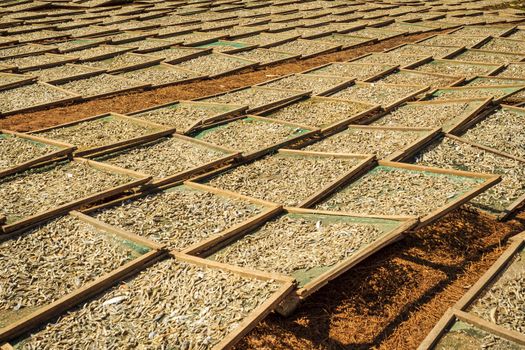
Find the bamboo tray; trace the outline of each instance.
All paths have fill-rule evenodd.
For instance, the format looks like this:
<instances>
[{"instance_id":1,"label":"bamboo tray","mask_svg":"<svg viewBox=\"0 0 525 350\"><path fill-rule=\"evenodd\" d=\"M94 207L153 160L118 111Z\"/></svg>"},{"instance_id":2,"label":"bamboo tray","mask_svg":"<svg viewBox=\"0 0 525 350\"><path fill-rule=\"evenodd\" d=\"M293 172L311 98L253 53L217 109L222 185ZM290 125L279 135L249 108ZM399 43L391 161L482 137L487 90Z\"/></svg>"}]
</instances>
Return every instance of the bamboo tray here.
<instances>
[{"instance_id":1,"label":"bamboo tray","mask_svg":"<svg viewBox=\"0 0 525 350\"><path fill-rule=\"evenodd\" d=\"M11 166L7 168L0 169L0 178L5 177L30 168L31 167L49 160L71 155L75 149L69 145L51 140L30 135L7 130L0 129L0 139L17 138L26 142L33 144L38 147L39 145L43 146L46 145L51 146L57 150L40 156L37 156L25 162Z\"/></svg>"},{"instance_id":2,"label":"bamboo tray","mask_svg":"<svg viewBox=\"0 0 525 350\"><path fill-rule=\"evenodd\" d=\"M435 59L448 59L452 57L465 49L460 47L439 47L417 44L402 44L386 50L385 52L389 53L410 54L422 54L431 56ZM436 53L437 50L440 53Z\"/></svg>"},{"instance_id":3,"label":"bamboo tray","mask_svg":"<svg viewBox=\"0 0 525 350\"><path fill-rule=\"evenodd\" d=\"M473 328L478 328L486 333L494 335L507 341L509 346L513 345L517 349L525 346L525 334L512 330L485 319L479 317L468 310L472 304L476 302L481 295L495 283L497 283L506 273L513 260L516 261L519 255L523 260L523 252L525 241L525 235L522 233L510 239L511 244L494 264L490 268L463 296L454 306L448 310L420 345L417 350L433 349L449 332L462 330L453 324L460 322L469 324ZM481 342L481 337L470 335ZM461 345L461 340L455 344Z\"/></svg>"},{"instance_id":4,"label":"bamboo tray","mask_svg":"<svg viewBox=\"0 0 525 350\"><path fill-rule=\"evenodd\" d=\"M130 189L144 184L150 181L151 177L146 175L116 167L107 165L81 158L74 158L71 160L58 162L52 161L41 163L36 167L18 173L13 176L23 177L34 172L44 172L48 169L64 166L72 162L80 163L97 170L112 173L116 173L130 177L130 182L89 195L83 198L79 198L67 203L51 209L38 212L26 217L18 218L12 218L7 215L7 222L0 227L0 232L9 233L24 227L30 226L43 220L51 218L74 209L124 192ZM11 181L11 178L7 178L2 181L4 183ZM45 192L41 194L45 195Z\"/></svg>"},{"instance_id":5,"label":"bamboo tray","mask_svg":"<svg viewBox=\"0 0 525 350\"><path fill-rule=\"evenodd\" d=\"M150 55L142 54L128 53L124 53L124 54L117 56L94 62L90 62L90 64L95 64L94 68L102 69L111 74L115 74L147 67L155 65L163 61L163 58ZM113 62L121 58L128 58L132 61L118 66L113 66ZM139 62L133 62L134 58L142 60Z\"/></svg>"},{"instance_id":6,"label":"bamboo tray","mask_svg":"<svg viewBox=\"0 0 525 350\"><path fill-rule=\"evenodd\" d=\"M458 47L479 48L492 38L489 36L468 36L464 35L460 36L436 34L427 38L425 38L415 42L417 44L435 46ZM455 40L460 39L464 39L468 42L474 42L469 45L465 43L461 43L455 44L453 42L447 43L447 39Z\"/></svg>"},{"instance_id":7,"label":"bamboo tray","mask_svg":"<svg viewBox=\"0 0 525 350\"><path fill-rule=\"evenodd\" d=\"M253 86L258 86L272 88L283 89L290 88L286 85L294 85L291 89L301 91L303 90L308 91L312 90L312 96L325 96L336 92L354 83L354 80L349 78L331 75L311 74L295 74L290 74L263 82ZM310 80L315 84L323 85L325 86L318 89L317 91L310 88Z\"/></svg>"},{"instance_id":8,"label":"bamboo tray","mask_svg":"<svg viewBox=\"0 0 525 350\"><path fill-rule=\"evenodd\" d=\"M343 76L361 81L368 82L376 80L389 74L399 68L399 67L395 65L383 64L385 65L362 63L356 63L336 62L334 63L330 63L301 72L304 74L307 73L312 75L333 76ZM375 67L379 68L377 72L362 75L361 72L368 67Z\"/></svg>"},{"instance_id":9,"label":"bamboo tray","mask_svg":"<svg viewBox=\"0 0 525 350\"><path fill-rule=\"evenodd\" d=\"M160 64L157 64L143 68L131 70L127 70L118 74L124 78L144 83L150 84L150 88L154 89L172 85L193 82L205 79L208 77L186 69L176 67L166 63L161 62ZM177 77L173 77L167 72L172 72L177 74ZM147 74L152 73L152 77ZM178 78L180 74L182 77Z\"/></svg>"},{"instance_id":10,"label":"bamboo tray","mask_svg":"<svg viewBox=\"0 0 525 350\"><path fill-rule=\"evenodd\" d=\"M489 75L487 76L495 75L503 70L504 66L499 64L488 64L480 62L460 61L453 60L449 59L435 59L432 61L419 66L411 65L406 67L406 68L418 70L418 71L432 73L432 71L429 71L424 68L425 66L432 65L436 67L443 67L440 69L444 69L448 66L467 67L482 67L484 70L484 72L478 72L474 73L462 72L461 73L457 72L456 75L461 75L468 79L469 79L478 75Z\"/></svg>"},{"instance_id":11,"label":"bamboo tray","mask_svg":"<svg viewBox=\"0 0 525 350\"><path fill-rule=\"evenodd\" d=\"M32 70L47 68L57 66L68 63L74 62L78 60L78 57L60 54L45 53L41 55L55 60L51 62L26 64L27 65L22 65L23 63L18 64L15 61L11 62L12 66L16 68L16 70L22 72ZM25 56L23 57L18 57L12 60L22 60L26 59L32 56Z\"/></svg>"},{"instance_id":12,"label":"bamboo tray","mask_svg":"<svg viewBox=\"0 0 525 350\"><path fill-rule=\"evenodd\" d=\"M302 55L298 54L292 54L264 48L259 48L249 51L244 51L235 55L237 57L245 58L251 60L258 61L258 67L264 67L278 64L298 59ZM275 55L280 57L273 59L262 61L256 52L263 52L262 55L264 55L264 52L270 52Z\"/></svg>"},{"instance_id":13,"label":"bamboo tray","mask_svg":"<svg viewBox=\"0 0 525 350\"><path fill-rule=\"evenodd\" d=\"M204 48L184 47L169 47L162 50L155 51L149 53L155 56L164 58L164 63L175 64L180 63L191 59L210 54L213 50L211 48L203 49ZM174 55L170 55L170 51L174 53Z\"/></svg>"},{"instance_id":14,"label":"bamboo tray","mask_svg":"<svg viewBox=\"0 0 525 350\"><path fill-rule=\"evenodd\" d=\"M13 88L33 83L36 79L36 77L32 76L18 74L6 73L0 73L0 90L4 90Z\"/></svg>"},{"instance_id":15,"label":"bamboo tray","mask_svg":"<svg viewBox=\"0 0 525 350\"><path fill-rule=\"evenodd\" d=\"M51 52L56 50L56 47L50 45L30 44L25 45L11 46L0 49L0 57L3 59L15 58L19 57L30 56ZM21 53L6 54L1 51L7 51L16 47L27 47L33 50Z\"/></svg>"},{"instance_id":16,"label":"bamboo tray","mask_svg":"<svg viewBox=\"0 0 525 350\"><path fill-rule=\"evenodd\" d=\"M116 113L111 112L104 114L77 120L73 122L66 123L47 128L39 129L32 132L28 135L37 136L51 132L70 129L75 129L75 127L92 123L107 123L106 128L112 129L107 131L113 132L115 127L111 125L111 121L121 121L135 126L144 128L144 134L135 136L131 138L123 138L119 141L107 144L104 137L97 138L102 142L96 145L85 147L78 145L73 145L67 140L67 136L63 139L59 141L60 136L58 135L55 141L63 143L76 149L74 155L78 157L124 146L130 146L136 144L150 141L172 134L176 128L170 128L166 126L141 119L131 117ZM104 125L100 124L100 136L104 136ZM47 138L52 139L49 136Z\"/></svg>"},{"instance_id":17,"label":"bamboo tray","mask_svg":"<svg viewBox=\"0 0 525 350\"><path fill-rule=\"evenodd\" d=\"M41 70L30 72L39 78L37 80L52 84L58 84L74 80L92 77L107 72L104 70L98 69L78 64L65 64L67 65L48 68L50 70L60 70L64 68L67 70L67 67L73 67L79 70L78 73L51 79L45 77L45 71L43 75Z\"/></svg>"},{"instance_id":18,"label":"bamboo tray","mask_svg":"<svg viewBox=\"0 0 525 350\"><path fill-rule=\"evenodd\" d=\"M148 240L125 231L105 224L78 212L73 211L62 216L77 220L83 224L88 225L96 230L97 234L110 237L113 241L114 245L131 248L135 256L131 255L127 261L113 271L92 277L88 281L71 292L61 296L49 303L32 307L29 313L23 309L7 318L13 320L6 322L0 330L0 342L16 338L29 330L50 319L57 316L74 305L98 293L111 285L110 281L118 279L154 259L162 254L162 246ZM15 231L7 235L0 236L0 241L16 241L20 236L36 234L39 229L46 226L49 222L43 222L30 229L23 229ZM56 284L57 289L60 281L54 281L50 276L50 283ZM63 231L60 231L56 233L58 240ZM66 248L64 259L68 254Z\"/></svg>"},{"instance_id":19,"label":"bamboo tray","mask_svg":"<svg viewBox=\"0 0 525 350\"><path fill-rule=\"evenodd\" d=\"M298 280L298 288L282 302L277 311L285 316L291 314L301 301L308 297L339 276L349 270L363 260L390 244L402 238L403 233L417 225L417 220L409 217L365 216L357 216L350 214L287 207L284 213L277 212L263 221L255 219L248 223L228 240L211 246L205 244L188 249L184 252L190 254L205 257L210 261L216 261L216 256L222 253L227 254L228 248L248 239L255 244L260 236L260 226L284 218L291 220L305 220L315 227L329 227L334 224L356 224L375 228L381 232L371 243L361 245L358 249L342 258L335 263L326 265L320 265L307 269L290 266L293 272L286 274L291 278ZM315 255L319 247L316 242L310 242L311 248L305 247L310 251L309 256ZM253 268L270 273L277 273L276 268L260 268L255 262ZM282 242L282 244L290 246L289 254L294 255L293 241ZM223 258L231 264L246 268L244 264L229 260L226 254ZM250 247L244 247L245 253L250 254ZM261 241L274 239L270 237L261 237ZM306 254L306 250L298 253ZM341 246L339 250L345 250ZM277 252L273 254L280 256Z\"/></svg>"},{"instance_id":20,"label":"bamboo tray","mask_svg":"<svg viewBox=\"0 0 525 350\"><path fill-rule=\"evenodd\" d=\"M524 90L525 89L525 85L491 85L493 86L471 87L468 86L464 87L460 87L440 88L429 92L428 95L421 99L422 100L446 101L447 99L459 99L453 94L456 93L460 94L464 91L478 91L478 93L474 95L477 98L492 98L494 104L498 104L512 96ZM452 96L449 98L446 95Z\"/></svg>"},{"instance_id":21,"label":"bamboo tray","mask_svg":"<svg viewBox=\"0 0 525 350\"><path fill-rule=\"evenodd\" d=\"M131 287L130 293L133 293L133 284L135 280L145 279L149 279L148 273L159 264L184 264L192 266L194 268L201 268L203 276L201 284L206 288L206 271L213 270L233 275L239 278L250 279L277 284L278 288L266 299L262 301L241 320L238 325L225 335L219 338L217 343L213 345L212 349L216 350L229 349L260 322L265 317L276 308L279 303L291 292L294 287L294 281L287 277L275 274L259 272L218 263L176 252L170 252L168 259L156 259L152 260L148 263L143 263L134 270L126 275L122 274L118 276L109 276L104 281L105 289L115 285L114 290L116 290L118 282L122 281L127 278L126 284ZM107 293L112 290L106 292L86 301L87 305L94 300L108 298ZM89 298L85 297L80 299L71 294L67 298L75 300L73 305L84 301ZM166 274L166 279L171 279L175 278L169 272L169 270L164 270ZM209 292L209 289L199 291L202 293ZM67 310L69 308L63 308L61 313ZM229 306L226 306L226 312ZM128 318L133 316L127 315Z\"/></svg>"}]
</instances>

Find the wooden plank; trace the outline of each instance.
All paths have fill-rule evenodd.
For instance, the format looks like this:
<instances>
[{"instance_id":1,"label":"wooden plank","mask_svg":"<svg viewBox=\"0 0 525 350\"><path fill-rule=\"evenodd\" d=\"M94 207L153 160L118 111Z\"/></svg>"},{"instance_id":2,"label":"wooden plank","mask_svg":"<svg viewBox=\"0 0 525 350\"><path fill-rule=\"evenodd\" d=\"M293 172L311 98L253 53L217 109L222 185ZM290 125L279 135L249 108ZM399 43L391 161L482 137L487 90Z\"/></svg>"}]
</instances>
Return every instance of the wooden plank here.
<instances>
[{"instance_id":1,"label":"wooden plank","mask_svg":"<svg viewBox=\"0 0 525 350\"><path fill-rule=\"evenodd\" d=\"M453 308L449 308L427 336L425 338L422 343L418 346L417 350L429 350L434 349L434 347L446 331L447 328L451 326L456 319Z\"/></svg>"},{"instance_id":2,"label":"wooden plank","mask_svg":"<svg viewBox=\"0 0 525 350\"><path fill-rule=\"evenodd\" d=\"M525 335L515 331L507 329L466 312L459 310L455 310L455 315L463 321L473 325L482 329L488 332L496 335L521 345L525 345Z\"/></svg>"}]
</instances>

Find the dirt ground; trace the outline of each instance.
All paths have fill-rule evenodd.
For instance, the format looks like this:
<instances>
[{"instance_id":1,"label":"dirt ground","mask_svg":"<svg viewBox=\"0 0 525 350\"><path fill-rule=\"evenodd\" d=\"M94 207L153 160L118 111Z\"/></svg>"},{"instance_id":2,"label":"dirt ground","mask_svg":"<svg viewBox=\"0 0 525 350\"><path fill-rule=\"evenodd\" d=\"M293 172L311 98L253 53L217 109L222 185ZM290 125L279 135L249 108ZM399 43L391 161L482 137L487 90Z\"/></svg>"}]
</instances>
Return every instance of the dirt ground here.
<instances>
[{"instance_id":1,"label":"dirt ground","mask_svg":"<svg viewBox=\"0 0 525 350\"><path fill-rule=\"evenodd\" d=\"M392 245L366 260L312 296L288 319L272 314L235 347L241 349L413 349L419 344L446 310L457 301L500 255L505 248L509 237L525 229L525 215L505 223L498 222L484 215L462 208L453 212L435 224L410 234L403 240ZM298 72L332 61L343 61L369 52L378 51L429 36L436 33L426 33L407 37L396 38L377 44L329 54L306 60L293 62L233 76L134 93L47 110L10 116L0 120L0 128L21 131L29 131L112 111L124 113L180 99L190 99L264 81L277 76Z\"/></svg>"}]
</instances>

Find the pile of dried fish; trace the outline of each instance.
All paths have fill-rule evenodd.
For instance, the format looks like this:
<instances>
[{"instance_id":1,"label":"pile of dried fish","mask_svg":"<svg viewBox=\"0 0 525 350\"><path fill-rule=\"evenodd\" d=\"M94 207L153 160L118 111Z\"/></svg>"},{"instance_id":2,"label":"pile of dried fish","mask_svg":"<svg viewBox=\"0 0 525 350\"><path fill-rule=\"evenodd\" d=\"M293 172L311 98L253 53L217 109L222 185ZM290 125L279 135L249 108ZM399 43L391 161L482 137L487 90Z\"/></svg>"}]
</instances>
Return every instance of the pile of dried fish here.
<instances>
[{"instance_id":1,"label":"pile of dried fish","mask_svg":"<svg viewBox=\"0 0 525 350\"><path fill-rule=\"evenodd\" d=\"M123 54L115 57L99 61L84 62L83 65L95 68L106 69L109 71L115 71L124 69L128 67L132 67L150 63L154 61L156 58L151 56L136 54Z\"/></svg>"},{"instance_id":2,"label":"pile of dried fish","mask_svg":"<svg viewBox=\"0 0 525 350\"><path fill-rule=\"evenodd\" d=\"M296 36L292 35L288 35L285 31L284 33L262 33L240 39L238 40L245 43L253 44L261 46L269 46L276 43L296 37ZM275 49L278 51L286 52L286 50Z\"/></svg>"},{"instance_id":3,"label":"pile of dried fish","mask_svg":"<svg viewBox=\"0 0 525 350\"><path fill-rule=\"evenodd\" d=\"M384 72L390 70L395 66L383 64L341 63L335 62L307 73L312 75L316 74L321 75L326 75L351 78L358 80L365 80L370 79L379 75Z\"/></svg>"},{"instance_id":4,"label":"pile of dried fish","mask_svg":"<svg viewBox=\"0 0 525 350\"><path fill-rule=\"evenodd\" d=\"M148 53L149 54L156 57L160 57L165 59L165 62L171 62L183 59L185 57L191 56L202 53L205 50L201 48L183 47L174 46L169 48Z\"/></svg>"},{"instance_id":5,"label":"pile of dried fish","mask_svg":"<svg viewBox=\"0 0 525 350\"><path fill-rule=\"evenodd\" d=\"M312 218L284 215L267 223L263 226L214 254L211 258L220 262L268 272L276 272L288 275L315 268L332 266L354 254L360 249L374 241L383 234L383 231L373 225L353 222L337 222L317 220Z\"/></svg>"},{"instance_id":6,"label":"pile of dried fish","mask_svg":"<svg viewBox=\"0 0 525 350\"><path fill-rule=\"evenodd\" d=\"M124 348L128 347L147 348L192 349L211 349L238 326L251 312L263 303L279 288L280 284L273 281L263 281L216 269L203 267L178 261L174 259L168 259L149 268L130 280L112 289L64 316L56 322L33 334L19 344L20 349L39 349L55 347L69 347L73 344L81 348Z\"/></svg>"},{"instance_id":7,"label":"pile of dried fish","mask_svg":"<svg viewBox=\"0 0 525 350\"><path fill-rule=\"evenodd\" d=\"M460 79L459 77L447 76L434 75L417 72L406 70L402 70L395 73L387 75L379 80L375 81L376 83L399 84L417 85L435 87L433 88L439 87L448 86L456 82Z\"/></svg>"},{"instance_id":8,"label":"pile of dried fish","mask_svg":"<svg viewBox=\"0 0 525 350\"><path fill-rule=\"evenodd\" d=\"M479 143L513 155L518 157L525 158L525 133L523 133L523 122L525 115L509 109L501 109L486 118L467 131L463 136L466 140Z\"/></svg>"},{"instance_id":9,"label":"pile of dried fish","mask_svg":"<svg viewBox=\"0 0 525 350\"><path fill-rule=\"evenodd\" d=\"M440 127L460 116L465 116L471 108L469 102L452 102L448 103L441 103L437 104L429 103L421 103L405 104L390 112L374 122L373 125L384 126L426 127Z\"/></svg>"},{"instance_id":10,"label":"pile of dried fish","mask_svg":"<svg viewBox=\"0 0 525 350\"><path fill-rule=\"evenodd\" d=\"M20 70L25 70L33 67L45 65L49 64L50 65L54 64L58 65L71 59L71 57L62 56L58 55L54 55L42 54L43 55L28 56L12 58L5 59L0 61L1 64L16 67Z\"/></svg>"},{"instance_id":11,"label":"pile of dried fish","mask_svg":"<svg viewBox=\"0 0 525 350\"><path fill-rule=\"evenodd\" d=\"M110 56L121 54L126 49L120 46L104 45L88 48L76 51L73 54L77 57L79 57L81 61L87 61L95 59L99 57Z\"/></svg>"},{"instance_id":12,"label":"pile of dried fish","mask_svg":"<svg viewBox=\"0 0 525 350\"><path fill-rule=\"evenodd\" d=\"M209 54L209 55L197 57L177 64L176 67L184 68L205 75L217 75L228 71L245 67L251 66L254 62L223 54Z\"/></svg>"},{"instance_id":13,"label":"pile of dried fish","mask_svg":"<svg viewBox=\"0 0 525 350\"><path fill-rule=\"evenodd\" d=\"M466 86L472 87L477 86L483 87L483 86L506 85L521 85L521 86L525 85L525 79L507 79L503 77L479 77L467 82ZM512 96L513 97L522 93L521 92Z\"/></svg>"},{"instance_id":14,"label":"pile of dried fish","mask_svg":"<svg viewBox=\"0 0 525 350\"><path fill-rule=\"evenodd\" d=\"M128 200L117 206L99 210L91 215L102 221L165 245L170 249L182 250L260 213L262 208L244 200L225 197L206 192L177 187L171 190L149 195L133 200Z\"/></svg>"},{"instance_id":15,"label":"pile of dried fish","mask_svg":"<svg viewBox=\"0 0 525 350\"><path fill-rule=\"evenodd\" d=\"M0 327L20 317L19 313L26 313L46 305L83 286L87 283L123 265L138 253L123 243L116 237L102 231L91 225L72 216L66 216L49 222L27 232L20 236L0 243L0 266L4 272L0 277L0 315L5 316L0 318Z\"/></svg>"},{"instance_id":16,"label":"pile of dried fish","mask_svg":"<svg viewBox=\"0 0 525 350\"><path fill-rule=\"evenodd\" d=\"M459 36L451 35L437 35L432 37L431 37L420 42L420 44L425 45L436 46L440 46L471 47L476 45L480 43L486 37L480 36L467 36L463 35Z\"/></svg>"},{"instance_id":17,"label":"pile of dried fish","mask_svg":"<svg viewBox=\"0 0 525 350\"><path fill-rule=\"evenodd\" d=\"M241 58L261 63L262 64L267 64L272 62L279 61L292 58L296 56L292 54L270 50L270 49L259 48L251 50L235 53L234 55Z\"/></svg>"},{"instance_id":18,"label":"pile of dried fish","mask_svg":"<svg viewBox=\"0 0 525 350\"><path fill-rule=\"evenodd\" d=\"M515 40L503 38L493 38L481 47L484 50L495 51L515 53L522 54L525 50L525 40Z\"/></svg>"},{"instance_id":19,"label":"pile of dried fish","mask_svg":"<svg viewBox=\"0 0 525 350\"><path fill-rule=\"evenodd\" d=\"M110 115L110 116L85 121L75 124L67 126L55 128L37 133L37 135L43 137L63 142L77 146L80 151L89 148L113 144L124 140L131 139L159 131L158 127L142 124L126 119Z\"/></svg>"},{"instance_id":20,"label":"pile of dried fish","mask_svg":"<svg viewBox=\"0 0 525 350\"><path fill-rule=\"evenodd\" d=\"M349 81L349 78L337 76L320 76L312 74L296 74L267 83L261 86L272 88L289 89L308 91L310 91L314 94L319 94L332 88L336 87Z\"/></svg>"},{"instance_id":21,"label":"pile of dried fish","mask_svg":"<svg viewBox=\"0 0 525 350\"><path fill-rule=\"evenodd\" d=\"M342 90L332 95L330 97L366 102L364 103L377 104L385 108L398 101L414 94L425 87L422 86L401 86L381 84L364 84L353 85Z\"/></svg>"},{"instance_id":22,"label":"pile of dried fish","mask_svg":"<svg viewBox=\"0 0 525 350\"><path fill-rule=\"evenodd\" d=\"M296 127L278 123L274 123L251 118L245 118L243 119L234 121L221 126L205 130L196 136L204 141L231 149L246 152L254 152L299 135L305 131Z\"/></svg>"},{"instance_id":23,"label":"pile of dried fish","mask_svg":"<svg viewBox=\"0 0 525 350\"><path fill-rule=\"evenodd\" d=\"M507 63L520 61L524 59L525 55L505 53L492 52L488 52L477 50L466 50L453 58L454 60L476 62L483 62L497 64L503 64Z\"/></svg>"},{"instance_id":24,"label":"pile of dried fish","mask_svg":"<svg viewBox=\"0 0 525 350\"><path fill-rule=\"evenodd\" d=\"M141 40L132 42L133 43L126 43L122 45L126 45L136 47L135 52L140 52L153 51L157 49L160 50L169 46L173 44L173 41L161 39L156 39L149 38ZM159 57L161 57L155 53L147 53Z\"/></svg>"},{"instance_id":25,"label":"pile of dried fish","mask_svg":"<svg viewBox=\"0 0 525 350\"><path fill-rule=\"evenodd\" d=\"M23 85L29 80L27 79L32 79L33 75L15 74L4 74L0 73L0 87L4 88L16 86L13 84Z\"/></svg>"},{"instance_id":26,"label":"pile of dried fish","mask_svg":"<svg viewBox=\"0 0 525 350\"><path fill-rule=\"evenodd\" d=\"M397 65L402 67L421 60L429 56L430 55L423 55L401 54L397 52L393 51L394 52L380 53L374 53L363 57L351 62L352 63L382 64L389 65Z\"/></svg>"},{"instance_id":27,"label":"pile of dried fish","mask_svg":"<svg viewBox=\"0 0 525 350\"><path fill-rule=\"evenodd\" d=\"M411 55L420 55L433 56L434 58L438 58L447 56L458 50L457 48L451 47L447 47L431 46L411 44L407 44L394 49L387 52L390 54L394 53L398 54Z\"/></svg>"},{"instance_id":28,"label":"pile of dried fish","mask_svg":"<svg viewBox=\"0 0 525 350\"><path fill-rule=\"evenodd\" d=\"M266 117L290 122L294 122L299 124L322 128L344 120L370 109L374 106L358 102L318 98L312 98L292 104L276 111Z\"/></svg>"},{"instance_id":29,"label":"pile of dried fish","mask_svg":"<svg viewBox=\"0 0 525 350\"><path fill-rule=\"evenodd\" d=\"M56 147L42 143L38 143L27 139L3 134L0 133L0 171L16 166L31 160L53 152L58 151Z\"/></svg>"},{"instance_id":30,"label":"pile of dried fish","mask_svg":"<svg viewBox=\"0 0 525 350\"><path fill-rule=\"evenodd\" d=\"M329 157L318 157L310 156L306 157L294 156L288 156L277 154L262 159L255 162L237 167L213 178L208 183L209 185L229 190L250 196L285 205L296 206L306 199L349 171L358 164L359 159L344 159Z\"/></svg>"},{"instance_id":31,"label":"pile of dried fish","mask_svg":"<svg viewBox=\"0 0 525 350\"><path fill-rule=\"evenodd\" d=\"M498 77L521 78L525 78L525 63L509 63L503 71L497 74Z\"/></svg>"},{"instance_id":32,"label":"pile of dried fish","mask_svg":"<svg viewBox=\"0 0 525 350\"><path fill-rule=\"evenodd\" d=\"M239 105L248 106L252 109L256 108L297 95L301 91L295 91L291 90L287 91L283 90L267 88L247 88L231 92L204 99L203 101L222 103L230 103Z\"/></svg>"},{"instance_id":33,"label":"pile of dried fish","mask_svg":"<svg viewBox=\"0 0 525 350\"><path fill-rule=\"evenodd\" d=\"M169 137L158 140L142 145L134 147L98 158L97 160L112 164L120 167L137 171L143 173L149 174L157 178L162 178L176 174L210 162L226 156L226 154L221 151L174 137Z\"/></svg>"},{"instance_id":34,"label":"pile of dried fish","mask_svg":"<svg viewBox=\"0 0 525 350\"><path fill-rule=\"evenodd\" d=\"M178 69L174 67L168 67L164 65L157 65L142 69L125 72L119 75L125 78L135 81L138 83L149 83L153 85L160 85L172 83L200 77L200 74L185 70Z\"/></svg>"},{"instance_id":35,"label":"pile of dried fish","mask_svg":"<svg viewBox=\"0 0 525 350\"><path fill-rule=\"evenodd\" d=\"M6 178L0 179L0 214L6 216L8 220L13 221L60 206L65 204L126 183L132 180L130 177L97 169L83 162L67 162L35 169L31 169Z\"/></svg>"},{"instance_id":36,"label":"pile of dried fish","mask_svg":"<svg viewBox=\"0 0 525 350\"><path fill-rule=\"evenodd\" d=\"M339 44L335 44L330 42L322 42L315 40L316 41L309 40L300 39L288 42L271 48L275 50L295 54L300 54L303 56L309 56L329 50L337 48Z\"/></svg>"},{"instance_id":37,"label":"pile of dried fish","mask_svg":"<svg viewBox=\"0 0 525 350\"><path fill-rule=\"evenodd\" d=\"M334 210L354 213L376 215L401 215L424 216L445 205L472 188L479 181L471 178L388 167L378 166L373 170L339 191L317 206L317 209Z\"/></svg>"},{"instance_id":38,"label":"pile of dried fish","mask_svg":"<svg viewBox=\"0 0 525 350\"><path fill-rule=\"evenodd\" d=\"M464 77L480 75L489 75L498 67L497 65L481 64L477 64L459 61L450 60L445 62L443 61L433 61L416 67L411 69L423 72L436 73L448 75Z\"/></svg>"},{"instance_id":39,"label":"pile of dried fish","mask_svg":"<svg viewBox=\"0 0 525 350\"><path fill-rule=\"evenodd\" d=\"M40 81L50 82L58 80L66 79L66 78L79 76L90 73L96 71L81 65L67 64L65 65L55 67L32 71L28 74L38 77Z\"/></svg>"},{"instance_id":40,"label":"pile of dried fish","mask_svg":"<svg viewBox=\"0 0 525 350\"><path fill-rule=\"evenodd\" d=\"M5 113L16 110L21 109L29 108L43 104L55 102L71 98L72 95L60 90L45 85L37 84L32 84L12 89L0 91L0 112Z\"/></svg>"},{"instance_id":41,"label":"pile of dried fish","mask_svg":"<svg viewBox=\"0 0 525 350\"><path fill-rule=\"evenodd\" d=\"M0 58L2 59L7 57L11 57L29 55L33 54L36 52L41 52L46 49L46 46L40 45L42 46L30 45L16 45L18 46L13 46L0 49ZM49 47L50 49L53 47Z\"/></svg>"},{"instance_id":42,"label":"pile of dried fish","mask_svg":"<svg viewBox=\"0 0 525 350\"><path fill-rule=\"evenodd\" d=\"M384 158L392 153L404 150L424 135L420 131L400 130L395 130L366 128L356 128L351 127L348 129L321 140L305 148L308 151L332 152L341 153L366 154L375 154L379 159Z\"/></svg>"},{"instance_id":43,"label":"pile of dried fish","mask_svg":"<svg viewBox=\"0 0 525 350\"><path fill-rule=\"evenodd\" d=\"M104 94L114 93L131 88L139 85L135 85L129 80L108 74L102 74L93 77L70 81L60 85L61 88L78 94L85 98L87 98Z\"/></svg>"},{"instance_id":44,"label":"pile of dried fish","mask_svg":"<svg viewBox=\"0 0 525 350\"><path fill-rule=\"evenodd\" d=\"M433 145L417 156L415 161L418 165L422 165L490 174L497 174L502 176L502 181L498 184L475 198L470 202L476 206L495 212L502 212L517 199L525 193L525 163L500 156L449 138L445 138L440 142Z\"/></svg>"},{"instance_id":45,"label":"pile of dried fish","mask_svg":"<svg viewBox=\"0 0 525 350\"><path fill-rule=\"evenodd\" d=\"M500 88L482 87L464 87L466 88L450 89L441 89L432 94L431 99L436 101L443 100L469 99L482 98L490 98L499 99L509 94L512 90L507 89L504 87ZM519 89L519 86L515 87Z\"/></svg>"},{"instance_id":46,"label":"pile of dried fish","mask_svg":"<svg viewBox=\"0 0 525 350\"><path fill-rule=\"evenodd\" d=\"M496 324L523 334L525 333L525 310L522 304L522 297L525 293L525 251L522 250L517 253L512 262L499 276L495 282L488 287L474 303L469 308L469 312Z\"/></svg>"},{"instance_id":47,"label":"pile of dried fish","mask_svg":"<svg viewBox=\"0 0 525 350\"><path fill-rule=\"evenodd\" d=\"M104 42L104 40L102 39L85 39L81 40L69 40L62 42L58 43L54 43L53 46L57 47L60 52L72 52L76 51L81 50L87 46L99 44ZM76 53L72 53L73 56Z\"/></svg>"}]
</instances>

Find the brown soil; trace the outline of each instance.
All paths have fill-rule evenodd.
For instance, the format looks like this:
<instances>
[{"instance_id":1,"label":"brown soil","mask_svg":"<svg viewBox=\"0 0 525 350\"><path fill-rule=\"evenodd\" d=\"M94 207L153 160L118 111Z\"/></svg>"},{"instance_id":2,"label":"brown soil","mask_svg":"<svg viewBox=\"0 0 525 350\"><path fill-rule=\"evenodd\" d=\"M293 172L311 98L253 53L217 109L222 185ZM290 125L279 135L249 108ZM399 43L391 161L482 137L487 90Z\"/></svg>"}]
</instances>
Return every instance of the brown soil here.
<instances>
[{"instance_id":1,"label":"brown soil","mask_svg":"<svg viewBox=\"0 0 525 350\"><path fill-rule=\"evenodd\" d=\"M525 221L521 218L505 223L500 223L484 215L462 209L458 209L433 225L410 234L403 240L381 251L331 283L305 301L293 316L286 319L275 314L269 317L240 342L236 349L377 349L400 350L415 349L430 331L448 308L454 304L481 276L503 252L509 237L525 229Z\"/></svg>"},{"instance_id":2,"label":"brown soil","mask_svg":"<svg viewBox=\"0 0 525 350\"><path fill-rule=\"evenodd\" d=\"M126 113L177 100L188 100L249 85L256 84L283 75L300 72L330 62L348 60L367 53L381 51L404 43L413 42L432 35L440 31L395 38L378 43L319 56L310 59L295 61L244 73L210 80L206 80L145 91L141 91L72 105L45 110L8 116L0 120L0 129L6 129L23 132L56 125L95 115L111 112Z\"/></svg>"}]
</instances>

